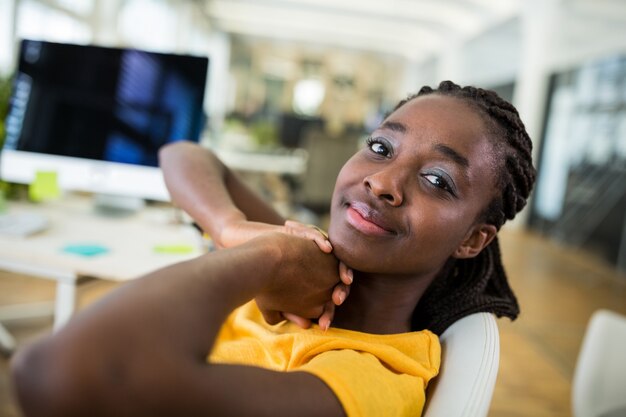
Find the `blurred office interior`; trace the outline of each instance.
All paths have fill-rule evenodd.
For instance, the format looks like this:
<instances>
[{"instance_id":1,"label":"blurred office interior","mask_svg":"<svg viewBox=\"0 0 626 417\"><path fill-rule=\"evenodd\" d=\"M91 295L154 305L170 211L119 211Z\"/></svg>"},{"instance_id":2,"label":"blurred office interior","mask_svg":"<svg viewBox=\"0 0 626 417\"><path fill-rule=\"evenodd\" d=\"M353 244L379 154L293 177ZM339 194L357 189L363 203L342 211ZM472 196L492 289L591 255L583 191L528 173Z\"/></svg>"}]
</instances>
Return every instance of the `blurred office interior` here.
<instances>
[{"instance_id":1,"label":"blurred office interior","mask_svg":"<svg viewBox=\"0 0 626 417\"><path fill-rule=\"evenodd\" d=\"M544 375L554 371L563 391L546 393L557 401L540 400L541 391L513 413L501 395L516 396L497 388L493 415L569 415L569 385L586 321L595 307L626 311L626 3L622 0L256 0L1 0L0 9L0 114L4 118L21 38L209 57L209 67L204 104L206 120L200 142L230 155L255 153L268 158L288 157L303 161L302 170L258 173L253 167L242 167L240 174L288 215L323 226L335 178L343 162L358 148L367 134L399 100L425 85L435 86L443 79L495 90L518 108L533 142L539 176L531 202L521 215L505 229L504 248L520 252L507 260L515 286L536 310L519 328L529 352L555 361ZM536 305L537 300L557 300L570 294L565 289L581 287L581 291L602 291L601 298L573 295L560 312ZM503 325L503 361L509 360L520 335L508 323ZM523 371L504 362L499 379L513 389L526 389L512 374ZM576 322L541 330L541 308L545 315L576 317ZM6 288L28 288L4 274ZM544 283L556 273L560 289ZM579 301L592 303L569 316ZM15 416L14 406L6 405L0 411ZM10 296L1 295L0 304L14 300ZM561 340L552 333L564 332ZM49 284L32 282L33 287Z\"/></svg>"},{"instance_id":2,"label":"blurred office interior","mask_svg":"<svg viewBox=\"0 0 626 417\"><path fill-rule=\"evenodd\" d=\"M623 242L625 202L624 191L626 68L625 4L617 0L486 1L399 1L381 4L376 1L273 1L218 0L200 1L131 0L4 0L0 6L0 74L6 81L15 69L20 39L134 48L160 52L208 56L210 61L205 98L206 125L201 140L210 146L241 151L285 153L306 149L306 174L285 178L288 188L277 194L318 215L327 205L335 173L372 127L402 98L424 85L435 85L442 79L494 89L517 106L535 145L535 155L540 174L534 197L521 222L546 235L594 251L622 269L626 269L626 246Z\"/></svg>"}]
</instances>

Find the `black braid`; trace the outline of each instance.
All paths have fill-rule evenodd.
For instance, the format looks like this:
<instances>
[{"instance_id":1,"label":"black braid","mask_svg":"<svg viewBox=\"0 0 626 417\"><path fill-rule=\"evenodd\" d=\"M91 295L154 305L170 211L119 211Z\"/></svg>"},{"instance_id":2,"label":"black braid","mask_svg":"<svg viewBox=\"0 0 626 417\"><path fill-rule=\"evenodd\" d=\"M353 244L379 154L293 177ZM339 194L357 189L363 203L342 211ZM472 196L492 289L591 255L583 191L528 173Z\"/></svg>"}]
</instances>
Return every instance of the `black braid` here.
<instances>
[{"instance_id":1,"label":"black braid","mask_svg":"<svg viewBox=\"0 0 626 417\"><path fill-rule=\"evenodd\" d=\"M436 90L426 86L417 93L398 103L395 110L417 97L433 94L452 97L462 100L478 113L486 124L490 139L499 158L503 161L496 174L498 179L496 186L503 192L496 196L485 209L480 220L500 228L507 220L511 220L526 204L536 178L536 172L532 164L532 143L515 107L492 91L469 86L462 87L449 81L443 81ZM415 330L427 328L439 335L450 325L460 318L476 312L484 311L515 319L519 313L519 307L515 296L510 287L502 264L498 241L496 237L478 256L468 259L450 259L428 289L415 309L412 326Z\"/></svg>"}]
</instances>

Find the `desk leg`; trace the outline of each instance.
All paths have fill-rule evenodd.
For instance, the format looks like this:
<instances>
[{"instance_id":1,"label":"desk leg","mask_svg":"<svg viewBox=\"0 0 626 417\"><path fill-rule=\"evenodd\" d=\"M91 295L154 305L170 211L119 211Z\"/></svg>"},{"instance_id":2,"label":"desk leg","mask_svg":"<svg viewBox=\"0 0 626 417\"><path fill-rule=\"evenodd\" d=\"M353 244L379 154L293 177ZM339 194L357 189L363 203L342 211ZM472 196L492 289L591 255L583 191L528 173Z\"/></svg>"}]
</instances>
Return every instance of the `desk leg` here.
<instances>
[{"instance_id":1,"label":"desk leg","mask_svg":"<svg viewBox=\"0 0 626 417\"><path fill-rule=\"evenodd\" d=\"M54 330L57 331L69 320L74 311L76 303L76 280L58 281L56 291L56 301L54 319Z\"/></svg>"},{"instance_id":2,"label":"desk leg","mask_svg":"<svg viewBox=\"0 0 626 417\"><path fill-rule=\"evenodd\" d=\"M52 316L53 312L54 303L50 302L34 302L32 303L28 303L5 306L0 306L0 323L6 321L20 319L37 318L41 317ZM1 323L0 326L0 351L10 354L15 350L17 343L15 339Z\"/></svg>"},{"instance_id":3,"label":"desk leg","mask_svg":"<svg viewBox=\"0 0 626 417\"><path fill-rule=\"evenodd\" d=\"M0 350L8 354L12 353L15 349L16 345L16 342L12 335L8 332L2 324L0 324Z\"/></svg>"}]
</instances>

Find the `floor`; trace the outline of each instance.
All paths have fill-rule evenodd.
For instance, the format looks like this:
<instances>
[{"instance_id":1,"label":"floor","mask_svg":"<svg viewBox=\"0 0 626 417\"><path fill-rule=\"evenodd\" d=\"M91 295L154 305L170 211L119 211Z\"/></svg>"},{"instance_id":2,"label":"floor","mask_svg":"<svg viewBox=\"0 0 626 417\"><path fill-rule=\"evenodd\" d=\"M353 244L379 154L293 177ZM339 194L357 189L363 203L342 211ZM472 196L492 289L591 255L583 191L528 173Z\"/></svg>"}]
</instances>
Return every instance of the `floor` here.
<instances>
[{"instance_id":1,"label":"floor","mask_svg":"<svg viewBox=\"0 0 626 417\"><path fill-rule=\"evenodd\" d=\"M489 417L571 417L571 384L577 356L587 323L593 311L603 307L626 314L626 275L618 273L612 268L590 255L576 250L567 250L532 233L505 229L501 234L501 243L504 260L512 285L518 296L523 312L515 323L504 319L499 321L501 341L501 360L498 378ZM54 297L54 285L48 281L0 272L0 306L23 302L49 300ZM9 321L5 325L17 338L20 345L40 334L50 331L52 322L49 318ZM18 417L20 414L11 398L7 369L8 360L0 355L0 417ZM79 292L79 309L113 288L114 284L97 280L83 284Z\"/></svg>"}]
</instances>

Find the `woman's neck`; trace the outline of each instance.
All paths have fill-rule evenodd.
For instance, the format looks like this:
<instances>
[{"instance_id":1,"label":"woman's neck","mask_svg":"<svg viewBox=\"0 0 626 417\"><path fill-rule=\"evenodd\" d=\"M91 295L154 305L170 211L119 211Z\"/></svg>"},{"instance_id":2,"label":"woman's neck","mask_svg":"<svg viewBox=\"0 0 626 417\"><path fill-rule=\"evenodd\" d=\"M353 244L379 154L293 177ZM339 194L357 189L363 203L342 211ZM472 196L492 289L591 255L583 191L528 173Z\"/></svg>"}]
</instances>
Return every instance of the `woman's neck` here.
<instances>
[{"instance_id":1,"label":"woman's neck","mask_svg":"<svg viewBox=\"0 0 626 417\"><path fill-rule=\"evenodd\" d=\"M411 331L411 320L415 307L425 291L436 275L435 273L418 278L402 279L397 276L377 276L356 272L349 295L343 304L336 309L335 317L331 325L335 327L375 334L385 334L402 333Z\"/></svg>"}]
</instances>

